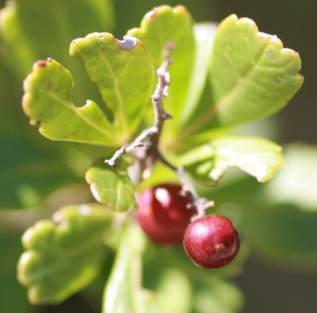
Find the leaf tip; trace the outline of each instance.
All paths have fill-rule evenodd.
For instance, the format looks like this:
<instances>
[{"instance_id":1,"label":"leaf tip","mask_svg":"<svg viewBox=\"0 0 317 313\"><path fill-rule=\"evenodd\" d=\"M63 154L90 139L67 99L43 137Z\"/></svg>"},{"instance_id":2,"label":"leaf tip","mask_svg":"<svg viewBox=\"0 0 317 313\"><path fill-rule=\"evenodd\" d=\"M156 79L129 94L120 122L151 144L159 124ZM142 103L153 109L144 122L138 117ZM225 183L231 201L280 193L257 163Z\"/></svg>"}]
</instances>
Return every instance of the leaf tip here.
<instances>
[{"instance_id":1,"label":"leaf tip","mask_svg":"<svg viewBox=\"0 0 317 313\"><path fill-rule=\"evenodd\" d=\"M245 17L241 18L238 18L236 15L236 21L238 25L241 24L241 25L245 25L250 27L258 29L257 28L257 26L255 22L250 18Z\"/></svg>"},{"instance_id":2,"label":"leaf tip","mask_svg":"<svg viewBox=\"0 0 317 313\"><path fill-rule=\"evenodd\" d=\"M230 15L223 20L220 24L221 27L223 24L230 23L236 23L239 19L237 15L238 14L232 14Z\"/></svg>"},{"instance_id":3,"label":"leaf tip","mask_svg":"<svg viewBox=\"0 0 317 313\"><path fill-rule=\"evenodd\" d=\"M113 41L115 40L114 36L110 33L104 32L93 32L84 37L74 39L71 43L69 49L69 54L74 57L78 56L85 52L87 50L91 49L94 45L95 43Z\"/></svg>"},{"instance_id":4,"label":"leaf tip","mask_svg":"<svg viewBox=\"0 0 317 313\"><path fill-rule=\"evenodd\" d=\"M190 14L186 7L182 5L178 5L173 8L173 12L182 14L186 15L190 15Z\"/></svg>"}]
</instances>

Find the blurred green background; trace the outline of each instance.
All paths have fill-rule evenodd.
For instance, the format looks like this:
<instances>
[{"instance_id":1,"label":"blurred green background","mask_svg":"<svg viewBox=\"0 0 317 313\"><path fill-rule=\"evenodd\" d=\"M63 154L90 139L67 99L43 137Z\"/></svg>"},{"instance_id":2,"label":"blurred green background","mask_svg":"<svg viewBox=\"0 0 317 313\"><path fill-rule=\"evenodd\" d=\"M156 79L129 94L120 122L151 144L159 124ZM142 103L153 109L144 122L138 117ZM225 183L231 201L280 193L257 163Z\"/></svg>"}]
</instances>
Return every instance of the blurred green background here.
<instances>
[{"instance_id":1,"label":"blurred green background","mask_svg":"<svg viewBox=\"0 0 317 313\"><path fill-rule=\"evenodd\" d=\"M116 33L119 37L124 34L126 30L137 25L144 14L154 6L162 4L184 4L191 12L196 21L213 21L218 22L231 13L236 13L239 17L246 16L255 20L260 30L272 34L277 34L283 41L285 46L300 52L303 62L303 73L305 77L305 83L299 93L283 111L278 115L278 132L274 134L273 138L284 144L296 142L304 142L317 145L317 125L316 120L317 114L315 81L314 76L317 69L317 43L316 39L317 25L317 1L309 0L296 1L288 0L270 0L262 1L240 0L204 0L186 1L124 0L114 0L116 20ZM317 299L315 295L317 288L317 268L307 270L305 266L292 269L282 264L278 265L267 260L261 256L251 255L250 259L244 267L244 272L236 279L247 299L243 313L263 313L268 311L282 313L317 313ZM44 307L41 312L52 312L77 312L80 307L82 312L95 312L95 310L85 298L79 296L75 296L58 307ZM23 289L9 284L14 274L15 263L6 265L6 273L2 277L8 280L8 285L2 284L0 289L1 299L10 294L25 293ZM11 255L19 255L20 249L17 239L12 246L8 244L9 240L4 233L0 238L1 256L1 261L5 265L6 259L10 260ZM315 229L307 231L307 235L316 238L317 226L313 223L309 223L310 217L303 222ZM25 303L17 303L17 311L26 307ZM27 119L23 117L24 126L28 127ZM296 232L284 241L292 240ZM33 128L32 132L37 137L37 133ZM260 215L256 217L261 219L264 215ZM101 31L104 29L97 29L94 31ZM12 311L3 313L16 313ZM0 1L2 7L4 1Z\"/></svg>"}]
</instances>

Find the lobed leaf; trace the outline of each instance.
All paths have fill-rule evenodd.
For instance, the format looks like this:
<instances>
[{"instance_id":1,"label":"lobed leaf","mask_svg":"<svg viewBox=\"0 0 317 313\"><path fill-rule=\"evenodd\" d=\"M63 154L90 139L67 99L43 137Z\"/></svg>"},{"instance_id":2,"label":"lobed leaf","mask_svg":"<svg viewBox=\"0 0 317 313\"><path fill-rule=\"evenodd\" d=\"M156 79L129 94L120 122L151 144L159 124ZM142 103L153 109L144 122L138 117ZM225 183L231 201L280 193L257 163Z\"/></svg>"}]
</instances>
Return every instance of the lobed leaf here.
<instances>
[{"instance_id":1,"label":"lobed leaf","mask_svg":"<svg viewBox=\"0 0 317 313\"><path fill-rule=\"evenodd\" d=\"M76 107L73 103L71 97L71 92L73 85L73 80L70 72L55 60L49 59L46 61L38 61L33 67L33 71L27 78L24 83L23 109L30 118L33 125L38 125L40 133L44 136L54 140L72 141L100 145L117 145L114 139L112 126L96 103L89 99L83 107Z\"/></svg>"},{"instance_id":2,"label":"lobed leaf","mask_svg":"<svg viewBox=\"0 0 317 313\"><path fill-rule=\"evenodd\" d=\"M23 285L28 287L28 296L30 301L34 304L54 304L59 303L86 286L97 276L100 271L104 255L103 237L104 237L112 216L102 207L95 205L81 205L66 207L53 215L53 221L46 220L40 221L26 231L22 238L23 245L26 250L20 258L18 265L18 279Z\"/></svg>"},{"instance_id":3,"label":"lobed leaf","mask_svg":"<svg viewBox=\"0 0 317 313\"><path fill-rule=\"evenodd\" d=\"M194 61L195 47L195 41L192 24L192 19L185 7L181 6L171 7L166 5L162 5L153 9L145 15L141 23L140 28L131 29L127 34L135 37L141 40L154 59L155 68L159 67L163 60L163 53L165 49L166 43L171 41L175 44L175 48L172 53L173 63L170 68L170 74L172 81L169 91L169 95L165 102L167 111L173 115L177 119L180 115L187 97L187 91L190 84Z\"/></svg>"},{"instance_id":4,"label":"lobed leaf","mask_svg":"<svg viewBox=\"0 0 317 313\"><path fill-rule=\"evenodd\" d=\"M137 208L137 204L134 196L135 189L133 184L127 173L127 165L119 162L125 160L120 160L115 167L110 166L102 161L96 163L86 172L86 179L90 186L91 191L95 199L99 202L104 204L112 210L121 212Z\"/></svg>"},{"instance_id":5,"label":"lobed leaf","mask_svg":"<svg viewBox=\"0 0 317 313\"><path fill-rule=\"evenodd\" d=\"M199 177L206 181L209 179L213 181L218 181L229 167L237 167L248 174L255 177L260 182L265 182L273 178L276 173L283 165L283 159L281 151L281 147L270 141L256 137L221 137L207 144L194 149L181 157L180 162L185 166L187 166L194 176Z\"/></svg>"},{"instance_id":6,"label":"lobed leaf","mask_svg":"<svg viewBox=\"0 0 317 313\"><path fill-rule=\"evenodd\" d=\"M108 281L105 287L103 301L103 313L145 313L145 307L152 307L141 288L142 267L142 256L145 245L145 238L139 226L130 224L125 230L122 236L119 249L117 253L113 268Z\"/></svg>"},{"instance_id":7,"label":"lobed leaf","mask_svg":"<svg viewBox=\"0 0 317 313\"><path fill-rule=\"evenodd\" d=\"M106 33L92 33L84 38L80 38L73 41L70 47L70 54L79 58L83 63L91 79L97 86L105 102L113 112L116 131L121 133L125 140L129 138L129 136L138 126L146 106L149 102L151 94L154 88L154 84L155 72L151 57L145 49L141 41L133 37L127 36L121 41L114 38L112 34Z\"/></svg>"},{"instance_id":8,"label":"lobed leaf","mask_svg":"<svg viewBox=\"0 0 317 313\"><path fill-rule=\"evenodd\" d=\"M271 115L282 108L295 94L303 83L303 78L299 73L301 62L299 55L292 50L284 48L282 43L277 37L259 32L255 23L247 18L238 19L237 15L231 15L220 24L214 42L209 67L210 94L211 98L208 107L204 101L204 110L200 108L201 114L188 125L187 132L191 134L206 130L211 127L226 127L248 122Z\"/></svg>"}]
</instances>

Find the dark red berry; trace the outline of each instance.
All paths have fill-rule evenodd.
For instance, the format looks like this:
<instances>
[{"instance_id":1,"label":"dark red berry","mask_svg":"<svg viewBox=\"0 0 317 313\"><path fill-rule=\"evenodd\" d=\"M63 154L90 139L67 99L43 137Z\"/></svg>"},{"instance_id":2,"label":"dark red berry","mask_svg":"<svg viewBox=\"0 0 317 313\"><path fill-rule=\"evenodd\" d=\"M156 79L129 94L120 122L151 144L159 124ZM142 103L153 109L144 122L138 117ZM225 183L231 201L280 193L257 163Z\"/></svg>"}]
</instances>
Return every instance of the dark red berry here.
<instances>
[{"instance_id":1,"label":"dark red berry","mask_svg":"<svg viewBox=\"0 0 317 313\"><path fill-rule=\"evenodd\" d=\"M163 184L147 190L138 195L137 199L139 204L139 208L137 212L137 218L143 230L151 239L154 242L161 245L168 245L177 244L182 241L185 230L196 210L188 207L192 203L190 196L182 194L181 186L172 184Z\"/></svg>"},{"instance_id":2,"label":"dark red berry","mask_svg":"<svg viewBox=\"0 0 317 313\"><path fill-rule=\"evenodd\" d=\"M224 266L234 259L239 249L239 237L237 232L229 219L222 216L212 215L208 215L197 219L188 225L184 235L183 244L186 252L191 259L198 265L208 268L216 268Z\"/></svg>"}]
</instances>

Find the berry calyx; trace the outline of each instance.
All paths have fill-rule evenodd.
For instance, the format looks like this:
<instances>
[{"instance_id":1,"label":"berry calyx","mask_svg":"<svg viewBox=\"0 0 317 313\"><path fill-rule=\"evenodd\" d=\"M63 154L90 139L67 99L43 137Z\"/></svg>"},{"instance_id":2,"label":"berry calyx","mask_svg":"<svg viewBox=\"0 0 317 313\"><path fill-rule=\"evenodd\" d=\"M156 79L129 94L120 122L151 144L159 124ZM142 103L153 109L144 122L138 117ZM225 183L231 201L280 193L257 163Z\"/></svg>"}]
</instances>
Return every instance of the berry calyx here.
<instances>
[{"instance_id":1,"label":"berry calyx","mask_svg":"<svg viewBox=\"0 0 317 313\"><path fill-rule=\"evenodd\" d=\"M139 208L136 214L139 223L144 231L151 239L154 243L161 245L174 245L182 242L183 237L186 227L190 223L192 216L196 213L196 209L191 206L192 200L190 196L183 194L181 186L174 184L163 184L146 190L137 196Z\"/></svg>"},{"instance_id":2,"label":"berry calyx","mask_svg":"<svg viewBox=\"0 0 317 313\"><path fill-rule=\"evenodd\" d=\"M188 225L184 235L183 243L185 250L188 255L197 265L208 268L217 268L225 265L232 261L237 254L239 249L239 238L238 234L230 220L224 216L212 215L208 215L199 218Z\"/></svg>"}]
</instances>

